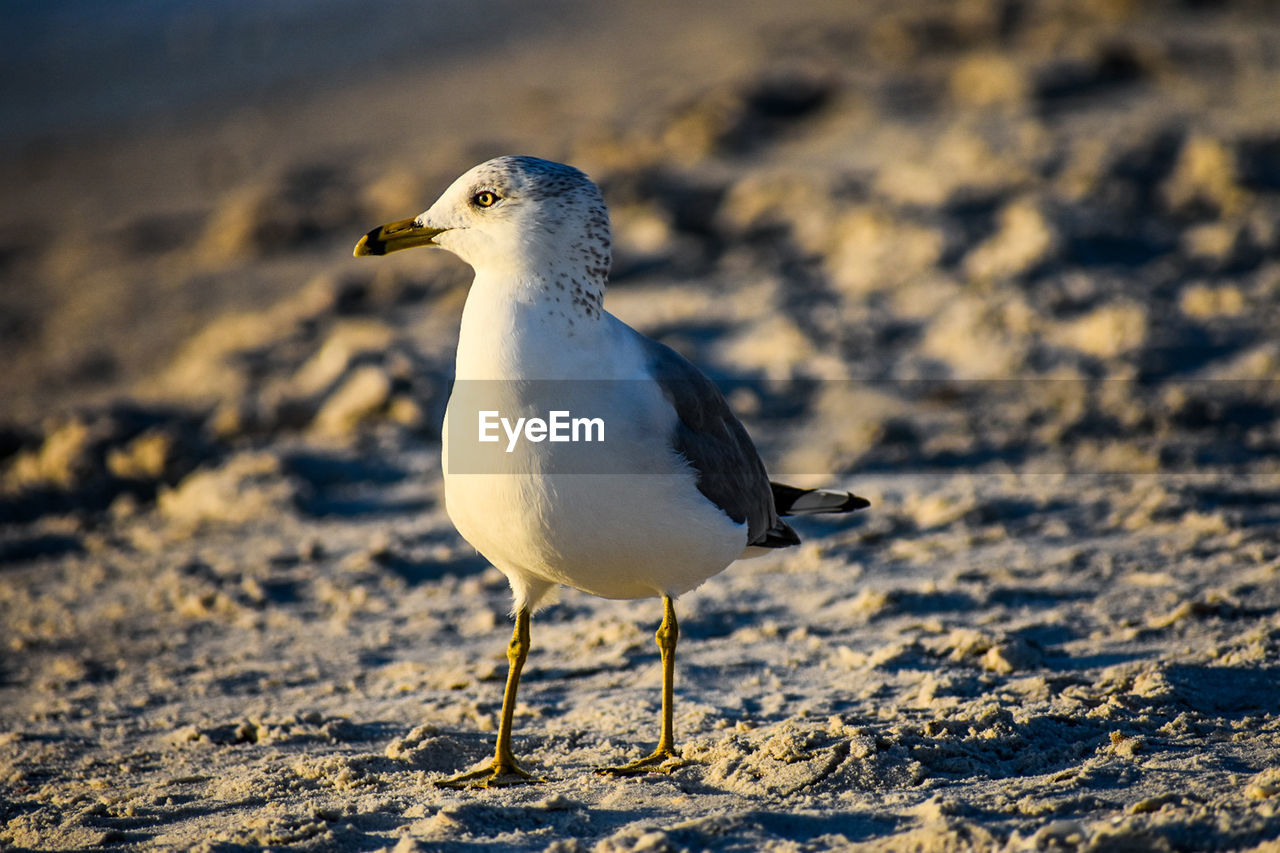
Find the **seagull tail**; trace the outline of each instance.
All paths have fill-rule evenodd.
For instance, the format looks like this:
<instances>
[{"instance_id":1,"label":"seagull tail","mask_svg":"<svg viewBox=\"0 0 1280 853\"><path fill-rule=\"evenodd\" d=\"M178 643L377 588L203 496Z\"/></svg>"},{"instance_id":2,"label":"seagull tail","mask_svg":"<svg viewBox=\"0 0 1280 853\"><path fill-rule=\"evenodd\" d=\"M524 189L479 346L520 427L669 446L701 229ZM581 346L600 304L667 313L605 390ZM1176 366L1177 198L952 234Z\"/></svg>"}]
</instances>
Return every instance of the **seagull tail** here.
<instances>
[{"instance_id":1,"label":"seagull tail","mask_svg":"<svg viewBox=\"0 0 1280 853\"><path fill-rule=\"evenodd\" d=\"M801 541L799 535L785 522L779 519L775 525L756 541L751 543L752 547L766 549L774 549L785 548L799 545Z\"/></svg>"},{"instance_id":2,"label":"seagull tail","mask_svg":"<svg viewBox=\"0 0 1280 853\"><path fill-rule=\"evenodd\" d=\"M803 489L782 484L770 482L777 516L838 513L847 513L866 508L871 504L868 500L848 492L820 489ZM776 524L748 545L739 559L748 559L761 556L775 549L791 547L800 544L800 538L793 528L779 517Z\"/></svg>"},{"instance_id":3,"label":"seagull tail","mask_svg":"<svg viewBox=\"0 0 1280 853\"><path fill-rule=\"evenodd\" d=\"M833 514L846 513L864 509L870 506L870 502L866 499L847 492L823 489L803 489L774 482L770 482L776 510L779 516L818 514Z\"/></svg>"}]
</instances>

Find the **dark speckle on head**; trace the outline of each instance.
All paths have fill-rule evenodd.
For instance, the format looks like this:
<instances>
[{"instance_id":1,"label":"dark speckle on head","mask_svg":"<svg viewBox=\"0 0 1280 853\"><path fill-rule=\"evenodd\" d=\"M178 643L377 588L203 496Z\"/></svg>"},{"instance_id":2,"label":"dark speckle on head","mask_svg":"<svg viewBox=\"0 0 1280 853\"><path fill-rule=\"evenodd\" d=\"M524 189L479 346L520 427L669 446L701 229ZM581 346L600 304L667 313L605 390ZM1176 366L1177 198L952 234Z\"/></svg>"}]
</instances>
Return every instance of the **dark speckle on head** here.
<instances>
[{"instance_id":1,"label":"dark speckle on head","mask_svg":"<svg viewBox=\"0 0 1280 853\"><path fill-rule=\"evenodd\" d=\"M599 188L582 172L570 166L529 156L502 156L480 164L459 177L434 204L414 221L417 227L435 232L431 244L455 253L489 281L507 282L510 292L531 303L550 305L556 295L565 297L555 311L580 320L603 318L603 296L611 264L611 234L607 207Z\"/></svg>"},{"instance_id":2,"label":"dark speckle on head","mask_svg":"<svg viewBox=\"0 0 1280 853\"><path fill-rule=\"evenodd\" d=\"M528 156L503 156L488 161L476 169L477 183L489 182L501 193L505 189L533 201L577 195L586 186L595 186L584 173L571 166Z\"/></svg>"},{"instance_id":3,"label":"dark speckle on head","mask_svg":"<svg viewBox=\"0 0 1280 853\"><path fill-rule=\"evenodd\" d=\"M538 205L538 217L525 225L553 246L563 269L555 275L554 287L571 292L576 312L598 319L602 311L603 294L611 263L611 234L607 208L598 187L581 171L570 166L529 156L504 156L489 161L474 169L474 184L477 188L490 187L501 197L515 203L530 202Z\"/></svg>"}]
</instances>

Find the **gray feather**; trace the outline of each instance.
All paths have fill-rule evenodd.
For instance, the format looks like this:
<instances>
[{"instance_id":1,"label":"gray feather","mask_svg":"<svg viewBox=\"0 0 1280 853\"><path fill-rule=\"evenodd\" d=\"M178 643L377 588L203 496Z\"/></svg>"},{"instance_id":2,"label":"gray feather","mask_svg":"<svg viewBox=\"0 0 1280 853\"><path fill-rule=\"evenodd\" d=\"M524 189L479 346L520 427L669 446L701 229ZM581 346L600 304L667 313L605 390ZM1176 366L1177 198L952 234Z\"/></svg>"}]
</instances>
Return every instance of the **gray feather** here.
<instances>
[{"instance_id":1,"label":"gray feather","mask_svg":"<svg viewBox=\"0 0 1280 853\"><path fill-rule=\"evenodd\" d=\"M645 347L651 373L676 411L677 419L670 442L697 473L697 489L736 522L748 524L748 544L778 547L799 543L795 533L778 518L769 481L763 464L746 430L732 412L716 385L692 364L670 348L646 337L639 335Z\"/></svg>"},{"instance_id":2,"label":"gray feather","mask_svg":"<svg viewBox=\"0 0 1280 853\"><path fill-rule=\"evenodd\" d=\"M870 507L870 502L865 499L848 492L822 489L803 489L774 482L771 486L776 510L780 516L811 514L846 513Z\"/></svg>"}]
</instances>

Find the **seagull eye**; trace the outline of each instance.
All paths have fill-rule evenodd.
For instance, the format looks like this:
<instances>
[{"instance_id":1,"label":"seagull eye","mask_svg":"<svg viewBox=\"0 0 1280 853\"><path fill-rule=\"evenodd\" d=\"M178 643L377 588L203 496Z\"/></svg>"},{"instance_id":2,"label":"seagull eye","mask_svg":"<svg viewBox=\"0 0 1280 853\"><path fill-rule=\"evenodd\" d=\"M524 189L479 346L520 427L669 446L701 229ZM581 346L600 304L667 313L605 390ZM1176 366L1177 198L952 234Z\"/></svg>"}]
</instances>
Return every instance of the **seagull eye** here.
<instances>
[{"instance_id":1,"label":"seagull eye","mask_svg":"<svg viewBox=\"0 0 1280 853\"><path fill-rule=\"evenodd\" d=\"M492 191L485 190L478 193L472 198L472 202L477 206L483 208L488 208L493 206L498 200L498 196Z\"/></svg>"}]
</instances>

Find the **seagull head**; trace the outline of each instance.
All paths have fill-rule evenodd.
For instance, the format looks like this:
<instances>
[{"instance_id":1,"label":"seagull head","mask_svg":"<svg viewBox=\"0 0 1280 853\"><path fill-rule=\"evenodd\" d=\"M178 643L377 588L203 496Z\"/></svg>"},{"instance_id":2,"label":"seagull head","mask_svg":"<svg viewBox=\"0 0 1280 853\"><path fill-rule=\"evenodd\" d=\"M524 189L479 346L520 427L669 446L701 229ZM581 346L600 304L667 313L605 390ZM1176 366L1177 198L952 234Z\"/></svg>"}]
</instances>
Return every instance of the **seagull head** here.
<instances>
[{"instance_id":1,"label":"seagull head","mask_svg":"<svg viewBox=\"0 0 1280 853\"><path fill-rule=\"evenodd\" d=\"M597 186L582 172L570 166L529 156L503 156L479 164L458 178L428 210L411 219L393 222L371 230L355 245L354 256L379 255L420 246L437 246L451 251L477 270L516 274L560 270L570 264L573 273L602 281L607 277L610 261L610 230L607 209Z\"/></svg>"}]
</instances>

